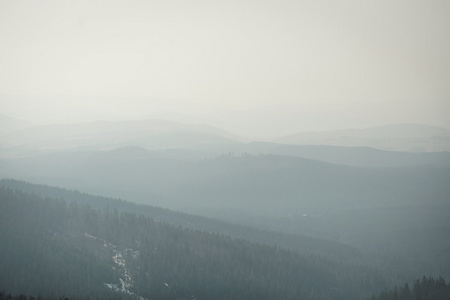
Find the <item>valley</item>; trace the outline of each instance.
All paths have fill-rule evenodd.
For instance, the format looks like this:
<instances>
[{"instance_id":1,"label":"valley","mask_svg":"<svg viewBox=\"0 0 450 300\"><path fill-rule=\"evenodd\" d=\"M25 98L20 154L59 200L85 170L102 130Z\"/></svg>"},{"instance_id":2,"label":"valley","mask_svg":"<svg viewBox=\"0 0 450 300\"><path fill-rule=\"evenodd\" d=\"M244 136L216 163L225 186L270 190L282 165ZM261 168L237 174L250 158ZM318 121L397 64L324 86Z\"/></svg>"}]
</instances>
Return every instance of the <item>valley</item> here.
<instances>
[{"instance_id":1,"label":"valley","mask_svg":"<svg viewBox=\"0 0 450 300\"><path fill-rule=\"evenodd\" d=\"M75 125L68 134L64 128L46 130L46 139L34 133L36 140L29 144L20 141L28 138L26 131L15 136L14 152L2 152L0 168L0 187L3 191L2 201L16 197L44 203L50 199L60 199L73 215L64 222L48 212L36 218L56 218L64 230L56 235L66 237L55 242L78 249L102 258L104 270L111 273L95 283L91 279L85 290L103 297L107 295L144 299L171 299L210 298L218 294L231 299L274 298L276 294L284 294L286 298L325 299L361 299L407 282L411 283L422 275L449 278L450 242L447 238L450 210L450 152L410 152L388 151L366 147L349 147L326 145L296 145L245 141L223 131L205 126L188 126L158 121L148 121L140 123ZM5 239L16 226L7 219L3 221ZM85 135L98 125L98 134L103 137L112 136L97 144L95 135ZM152 241L138 233L153 227L157 230L149 234L157 239ZM57 142L63 135L70 136L71 143L52 143L52 135ZM45 284L41 285L28 293L45 292ZM303 284L295 288L294 278L303 278ZM69 288L65 292L77 297L83 295ZM276 285L262 288L269 278ZM317 274L307 280L303 272ZM56 221L47 226L54 233ZM299 263L297 271L286 266ZM19 283L13 293L24 291ZM324 279L329 283L324 286L316 285ZM123 135L115 134L124 124ZM282 265L272 266L272 260L279 261ZM219 283L219 278L229 278L227 282ZM11 220L24 218L18 214ZM212 269L221 271L212 276ZM19 271L14 280L22 278ZM169 143L161 145L160 138Z\"/></svg>"}]
</instances>

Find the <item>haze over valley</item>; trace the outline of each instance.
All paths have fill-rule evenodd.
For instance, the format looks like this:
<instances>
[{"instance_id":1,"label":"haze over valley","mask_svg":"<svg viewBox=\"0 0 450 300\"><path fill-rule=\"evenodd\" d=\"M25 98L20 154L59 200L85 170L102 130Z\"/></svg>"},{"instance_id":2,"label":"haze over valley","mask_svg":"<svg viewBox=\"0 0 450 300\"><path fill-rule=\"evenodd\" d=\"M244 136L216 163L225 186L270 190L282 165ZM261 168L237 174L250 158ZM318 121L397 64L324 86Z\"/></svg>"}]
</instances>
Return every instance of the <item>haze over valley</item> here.
<instances>
[{"instance_id":1,"label":"haze over valley","mask_svg":"<svg viewBox=\"0 0 450 300\"><path fill-rule=\"evenodd\" d=\"M0 242L0 275L0 299L263 299L450 299L450 84L449 4L445 1L385 1L352 3L345 1L302 2L206 1L24 1L0 1Z\"/></svg>"},{"instance_id":2,"label":"haze over valley","mask_svg":"<svg viewBox=\"0 0 450 300\"><path fill-rule=\"evenodd\" d=\"M449 277L448 237L450 206L450 151L435 152L436 147L447 147L449 129L415 124L401 124L368 129L297 134L292 137L281 137L273 141L253 141L206 124L186 124L155 119L119 122L105 121L71 124L31 125L4 117L5 130L2 141L0 172L4 192L16 191L88 204L95 209L113 209L123 213L143 213L149 218L188 229L214 233L265 245L273 245L303 255L315 255L345 264L349 271L354 264L362 264L370 274L379 274L385 284L362 286L352 292L344 288L345 292L339 296L328 288L308 287L324 293L324 297L361 297L404 282L413 282L421 274ZM109 290L132 297L142 296L159 298L164 291L146 291L136 285L139 275L130 276L131 269L115 278L128 278L129 288L111 282ZM113 253L119 246L106 236L87 231L87 235L111 244ZM193 289L191 284L183 283L183 288L199 295L218 295L203 289ZM298 139L302 135L310 140L321 141L316 144L282 142ZM34 293L45 289L35 287L28 289L19 285L16 292ZM387 144L397 147L396 151L383 149ZM336 145L336 140L343 144L346 140L350 145ZM410 147L413 142L415 147L405 151L398 150ZM428 151L418 153L417 147ZM131 201L126 204L116 198ZM140 204L140 208L133 206L132 202ZM255 284L254 289L264 291ZM78 295L71 287L70 293ZM355 146L355 140L362 144Z\"/></svg>"}]
</instances>

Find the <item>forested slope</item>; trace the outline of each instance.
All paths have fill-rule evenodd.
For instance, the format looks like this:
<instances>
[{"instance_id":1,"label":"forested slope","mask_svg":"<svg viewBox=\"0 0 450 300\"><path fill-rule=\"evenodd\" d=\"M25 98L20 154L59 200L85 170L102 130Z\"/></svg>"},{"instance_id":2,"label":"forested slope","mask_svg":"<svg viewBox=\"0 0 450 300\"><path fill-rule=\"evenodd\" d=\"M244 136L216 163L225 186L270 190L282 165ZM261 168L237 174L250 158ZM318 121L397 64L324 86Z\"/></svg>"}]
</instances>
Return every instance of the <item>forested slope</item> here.
<instances>
[{"instance_id":1,"label":"forested slope","mask_svg":"<svg viewBox=\"0 0 450 300\"><path fill-rule=\"evenodd\" d=\"M369 295L392 285L391 281L375 269L330 261L280 249L276 247L260 245L219 235L186 229L155 221L147 217L131 213L120 213L116 210L94 210L87 205L41 197L16 190L0 188L1 210L1 258L0 273L10 275L0 277L0 289L15 294L36 294L84 295L104 297L113 291L122 290L121 295L126 296L138 295L150 299L271 299L353 299Z\"/></svg>"},{"instance_id":2,"label":"forested slope","mask_svg":"<svg viewBox=\"0 0 450 300\"><path fill-rule=\"evenodd\" d=\"M121 212L141 214L154 220L189 229L198 230L230 236L231 238L245 239L257 243L275 246L305 254L310 254L323 257L337 261L341 261L352 260L362 255L360 251L355 247L338 242L308 237L303 235L293 234L285 234L281 232L270 231L248 226L243 226L199 216L169 210L158 207L134 203L118 199L102 197L55 187L43 185L38 185L11 179L1 179L0 186L12 189L18 189L25 192L57 199L64 199L67 201L89 206L94 209L103 210L107 208Z\"/></svg>"},{"instance_id":3,"label":"forested slope","mask_svg":"<svg viewBox=\"0 0 450 300\"><path fill-rule=\"evenodd\" d=\"M90 193L127 199L137 202L208 216L244 214L246 218L261 215L279 217L291 214L324 214L346 209L363 208L431 203L438 204L447 203L450 198L450 189L447 183L450 177L450 168L446 166L421 166L372 169L358 168L327 163L304 158L275 155L225 155L210 159L193 161L155 158L115 150L98 152L93 154L65 153L2 161L0 167L0 176L17 178L40 183L69 188L76 188Z\"/></svg>"},{"instance_id":4,"label":"forested slope","mask_svg":"<svg viewBox=\"0 0 450 300\"><path fill-rule=\"evenodd\" d=\"M192 230L200 230L277 247L303 254L318 256L336 262L346 262L379 268L385 276L394 278L395 283L410 282L423 275L448 278L450 261L448 233L450 229L448 219L450 209L449 205L415 205L359 210L349 210L336 214L317 217L293 214L289 217L281 219L260 218L248 219L248 223L260 227L256 228L238 225L150 206L132 203L121 200L101 197L54 187L31 184L20 181L0 179L0 186L17 189L51 198L63 199L103 211L107 209L121 213L141 214L154 220ZM301 234L314 234L321 239L307 237ZM268 231L261 228L271 228L277 231Z\"/></svg>"},{"instance_id":5,"label":"forested slope","mask_svg":"<svg viewBox=\"0 0 450 300\"><path fill-rule=\"evenodd\" d=\"M450 299L450 284L446 283L445 279L441 277L436 279L432 277L427 277L423 276L421 280L416 279L411 287L407 282L401 287L396 287L392 290L386 291L381 292L378 296L374 296L370 299L375 300L423 300L427 299L438 300L446 300Z\"/></svg>"}]
</instances>

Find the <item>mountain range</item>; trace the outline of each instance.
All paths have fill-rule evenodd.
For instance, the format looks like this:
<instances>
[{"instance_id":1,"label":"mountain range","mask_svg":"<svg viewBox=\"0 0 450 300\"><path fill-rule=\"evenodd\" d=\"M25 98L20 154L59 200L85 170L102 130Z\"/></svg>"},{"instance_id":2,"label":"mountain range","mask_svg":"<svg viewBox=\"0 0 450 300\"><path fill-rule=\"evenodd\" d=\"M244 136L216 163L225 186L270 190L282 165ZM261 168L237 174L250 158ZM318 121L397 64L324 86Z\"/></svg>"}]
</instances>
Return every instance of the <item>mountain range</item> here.
<instances>
[{"instance_id":1,"label":"mountain range","mask_svg":"<svg viewBox=\"0 0 450 300\"><path fill-rule=\"evenodd\" d=\"M278 284L276 291L313 299L331 299L336 283L350 282L359 296L427 275L450 277L450 246L448 238L450 207L450 151L445 151L448 137L448 129L414 124L402 124L370 129L298 134L269 141L250 141L216 127L151 119L142 121L97 122L73 124L35 125L9 120L2 130L0 148L0 182L4 215L0 232L5 240L16 248L32 241L45 253L46 245L31 238L35 234L63 252L54 252L55 259L44 255L43 259L53 265L59 265L62 257L78 259L89 267L100 252L101 262L92 274L98 284L103 276L112 287L119 289L118 277L110 272L110 254L120 247L139 248L147 253L142 263L147 269L132 268L135 288L127 290L138 295L162 295L168 291L165 285L179 284L192 295L202 295L203 289L189 289L190 284L201 285L204 275L214 269L214 261L221 261L221 268L232 263L227 260L220 260L218 253L235 258L233 248L253 258L250 248L259 253L255 259L270 261L264 271L277 264L264 253L280 261L291 256L293 261L302 260L297 254L321 256L319 260L310 260L325 272L309 268L318 277L308 288L308 297L292 281L289 285L276 281L292 273L283 273L289 263L275 270L275 278L259 277L261 273L248 273L257 263L234 268L240 272L224 273L236 293L248 296L238 281L252 285L251 291L262 290L264 279ZM152 222L168 223L178 228L154 227L155 241L147 241L148 229L136 225L140 221L151 227ZM22 200L27 203L48 203L36 208L38 215L21 207L12 208ZM77 279L105 297L112 297L101 286ZM68 224L57 215L45 214L46 208L57 212L66 211L71 220ZM162 281L147 268L152 264L158 263L159 272L167 277ZM187 264L179 257L187 250L195 264ZM0 247L19 266L23 266L6 247ZM23 270L18 267L17 279L7 283L23 281ZM70 263L66 266L76 274L85 273ZM30 221L29 227L17 227L21 218ZM321 280L328 282L324 291L314 283ZM132 264L132 252L120 252ZM338 281L334 274L344 272L345 281ZM344 299L352 288L346 286L340 297ZM287 252L272 252L267 247L279 247ZM200 241L209 241L205 248L194 246ZM9 230L23 230L23 237L17 231L17 240ZM154 256L154 249L161 249L168 253ZM62 285L73 292L75 287L66 282ZM350 278L369 278L357 284ZM198 272L200 266L208 266L206 273ZM55 230L53 222L68 230ZM161 243L140 246L141 241ZM146 232L133 239L133 232ZM227 237L245 242L227 242ZM216 252L225 244L227 252ZM147 288L150 281L157 294ZM78 224L75 231L70 230L70 224ZM205 261L205 254L217 253ZM50 206L45 198L55 199ZM172 294L168 299L175 299L180 296ZM111 235L112 227L119 236ZM139 216L152 219L144 222ZM32 270L41 268L37 262ZM54 273L44 273L57 279ZM216 286L219 281L207 281ZM193 279L189 283L181 277ZM57 203L62 198L67 204ZM209 294L217 292L206 288Z\"/></svg>"},{"instance_id":2,"label":"mountain range","mask_svg":"<svg viewBox=\"0 0 450 300\"><path fill-rule=\"evenodd\" d=\"M445 128L434 126L427 126L419 124L394 124L385 126L362 129L355 129L315 132L301 132L275 139L276 142L287 144L306 145L327 145L340 146L363 147L370 147L383 150L396 151L421 152L427 152L450 151L450 130Z\"/></svg>"},{"instance_id":3,"label":"mountain range","mask_svg":"<svg viewBox=\"0 0 450 300\"><path fill-rule=\"evenodd\" d=\"M204 124L182 123L157 119L153 119L129 121L101 121L85 123L38 125L5 116L0 116L1 132L0 157L22 157L50 152L84 150L110 150L121 147L141 147L154 150L179 149L200 151L205 154L209 153L220 154L231 152L245 152L250 151L246 145L250 142L266 142L289 145L320 145L350 147L367 147L381 150L407 152L435 152L450 151L450 129L440 127L415 124L399 124L363 129L354 129L330 131L308 132L299 132L295 134L266 140L250 140L216 127ZM250 149L255 149L254 145Z\"/></svg>"}]
</instances>

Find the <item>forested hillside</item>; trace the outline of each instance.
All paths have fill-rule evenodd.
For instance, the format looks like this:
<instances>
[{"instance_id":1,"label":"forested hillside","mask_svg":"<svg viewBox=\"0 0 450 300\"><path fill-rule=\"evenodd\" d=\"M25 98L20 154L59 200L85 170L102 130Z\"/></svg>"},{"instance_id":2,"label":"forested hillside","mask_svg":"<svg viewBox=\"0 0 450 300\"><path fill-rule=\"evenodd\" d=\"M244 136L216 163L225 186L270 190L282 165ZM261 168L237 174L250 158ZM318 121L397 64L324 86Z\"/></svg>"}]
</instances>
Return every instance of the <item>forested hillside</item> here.
<instances>
[{"instance_id":1,"label":"forested hillside","mask_svg":"<svg viewBox=\"0 0 450 300\"><path fill-rule=\"evenodd\" d=\"M115 293L132 297L139 296L151 299L353 299L370 295L392 285L392 281L375 269L351 264L338 263L281 249L277 247L260 245L243 240L234 239L221 235L186 229L155 221L147 217L131 213L120 213L114 209L94 210L88 206L39 196L5 188L0 188L1 208L1 258L0 273L9 275L0 277L0 289L13 294L43 295L54 294L70 296L113 297Z\"/></svg>"},{"instance_id":2,"label":"forested hillside","mask_svg":"<svg viewBox=\"0 0 450 300\"><path fill-rule=\"evenodd\" d=\"M424 300L428 299L439 300L446 300L450 299L450 284L446 283L445 279L441 277L436 279L432 277L428 277L423 276L421 280L418 279L414 281L413 285L411 287L406 283L401 287L396 287L389 291L385 291L381 292L378 296L374 296L370 299L375 300Z\"/></svg>"},{"instance_id":3,"label":"forested hillside","mask_svg":"<svg viewBox=\"0 0 450 300\"><path fill-rule=\"evenodd\" d=\"M343 261L354 260L362 255L358 249L349 245L334 241L314 238L296 234L287 234L280 232L259 229L254 227L238 225L204 217L177 212L157 207L129 202L123 200L92 195L50 186L31 184L22 181L3 179L0 182L0 186L12 189L18 189L28 193L36 194L46 197L58 199L62 199L82 205L88 205L94 209L103 210L107 208L120 212L140 214L152 218L153 220L193 230L198 230L225 235L235 238L248 240L257 243L280 247L288 250L292 250L304 254L319 256L338 261Z\"/></svg>"},{"instance_id":4,"label":"forested hillside","mask_svg":"<svg viewBox=\"0 0 450 300\"><path fill-rule=\"evenodd\" d=\"M202 160L180 160L154 157L144 149L137 156L135 149L118 149L113 151L101 151L93 153L71 152L39 156L20 159L3 160L0 166L0 176L17 178L40 183L70 188L75 188L91 193L121 198L180 211L211 216L245 214L247 218L262 215L273 217L285 216L290 213L301 214L324 214L348 209L421 204L438 204L447 203L450 198L450 189L447 183L450 178L450 169L447 164L442 166L428 165L373 169L337 165L299 157L275 155L222 155L214 158Z\"/></svg>"},{"instance_id":5,"label":"forested hillside","mask_svg":"<svg viewBox=\"0 0 450 300\"><path fill-rule=\"evenodd\" d=\"M450 213L450 169L447 163L447 153L419 155L383 152L379 158L384 166L400 162L394 167L359 167L335 164L300 157L266 154L223 155L212 158L195 160L160 157L155 152L138 148L120 148L112 151L86 152L71 152L16 159L2 160L0 166L0 175L73 189L93 194L125 199L132 202L167 208L181 212L205 216L221 220L217 222L174 214L162 209L132 208L132 212L146 211L151 217L191 228L217 232L263 244L274 245L306 254L311 253L336 260L351 260L385 269L401 282L410 282L421 275L450 277L450 241L447 237L450 227L448 220ZM336 152L327 152L327 157L342 158L358 151L340 149ZM246 227L231 227L223 222ZM372 157L363 155L361 162ZM418 165L411 162L418 157ZM68 197L63 194L49 196ZM248 231L248 226L258 229ZM306 237L319 239L310 241ZM93 205L91 199L86 200Z\"/></svg>"},{"instance_id":6,"label":"forested hillside","mask_svg":"<svg viewBox=\"0 0 450 300\"><path fill-rule=\"evenodd\" d=\"M374 295L367 300L421 300L425 299L442 300L446 300L450 299L450 284L446 283L442 277L435 279L432 277L428 278L424 276L421 280L415 280L413 286L410 286L407 282L401 287L396 287L389 291L383 291L377 296ZM35 300L36 298L32 296L28 296L23 294L17 295L6 294L0 291L0 300ZM41 296L37 299L46 300L57 300L68 299L72 300L73 298L52 295L54 296ZM76 299L83 299L83 297L76 297ZM89 299L89 297L84 297L84 299Z\"/></svg>"},{"instance_id":7,"label":"forested hillside","mask_svg":"<svg viewBox=\"0 0 450 300\"><path fill-rule=\"evenodd\" d=\"M202 0L0 1L0 300L273 300L449 300L450 257L450 0L354 1L327 0L313 1L208 1Z\"/></svg>"},{"instance_id":8,"label":"forested hillside","mask_svg":"<svg viewBox=\"0 0 450 300\"><path fill-rule=\"evenodd\" d=\"M101 211L107 210L140 215L152 218L153 220L192 231L198 230L249 241L263 245L274 246L301 254L319 256L331 262L365 266L377 269L386 278L391 278L388 288L403 282L412 283L414 279L423 275L449 277L450 254L447 250L450 246L447 234L450 229L448 221L450 210L448 205L428 205L389 207L374 209L344 211L338 214L322 216L306 216L293 214L287 218L281 219L255 218L247 220L247 223L260 228L243 226L145 205L132 203L121 200L96 196L49 186L31 184L20 181L4 179L0 181L0 186L13 190L17 189L29 193L57 199L62 199L83 206L89 205L93 209ZM308 237L300 234L314 234L321 239ZM262 230L271 228L276 230Z\"/></svg>"}]
</instances>

